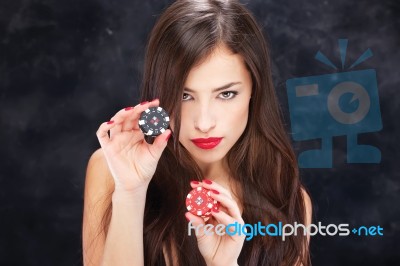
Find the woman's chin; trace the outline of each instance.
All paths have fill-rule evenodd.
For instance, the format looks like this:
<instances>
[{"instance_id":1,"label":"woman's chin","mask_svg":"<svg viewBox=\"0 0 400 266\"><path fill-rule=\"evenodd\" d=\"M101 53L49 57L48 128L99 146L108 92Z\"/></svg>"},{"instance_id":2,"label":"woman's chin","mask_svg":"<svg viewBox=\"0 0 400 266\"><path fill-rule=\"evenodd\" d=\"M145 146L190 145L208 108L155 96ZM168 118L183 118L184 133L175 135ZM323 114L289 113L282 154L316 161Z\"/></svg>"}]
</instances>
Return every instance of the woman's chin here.
<instances>
[{"instance_id":1,"label":"woman's chin","mask_svg":"<svg viewBox=\"0 0 400 266\"><path fill-rule=\"evenodd\" d=\"M224 158L225 154L218 153L212 154L214 153L202 154L194 154L192 153L194 160L199 164L210 164L215 163L220 161Z\"/></svg>"}]
</instances>

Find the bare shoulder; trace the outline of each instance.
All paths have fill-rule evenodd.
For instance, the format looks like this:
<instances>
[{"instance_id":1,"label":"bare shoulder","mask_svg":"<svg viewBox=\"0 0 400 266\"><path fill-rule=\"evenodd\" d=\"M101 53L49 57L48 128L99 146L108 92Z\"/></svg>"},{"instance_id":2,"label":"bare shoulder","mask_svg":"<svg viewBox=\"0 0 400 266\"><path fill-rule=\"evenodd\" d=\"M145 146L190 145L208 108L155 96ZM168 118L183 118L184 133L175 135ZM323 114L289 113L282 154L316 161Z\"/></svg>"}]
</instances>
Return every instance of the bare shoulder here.
<instances>
[{"instance_id":1,"label":"bare shoulder","mask_svg":"<svg viewBox=\"0 0 400 266\"><path fill-rule=\"evenodd\" d=\"M305 203L306 206L310 206L310 207L312 206L312 202L310 196L304 187L301 187L302 194L304 199Z\"/></svg>"},{"instance_id":2,"label":"bare shoulder","mask_svg":"<svg viewBox=\"0 0 400 266\"><path fill-rule=\"evenodd\" d=\"M84 199L85 207L93 207L98 201L105 200L109 199L111 203L111 199L110 196L114 190L114 181L103 153L102 149L100 148L93 153L89 159L86 171L85 186ZM103 202L103 206L109 202Z\"/></svg>"},{"instance_id":3,"label":"bare shoulder","mask_svg":"<svg viewBox=\"0 0 400 266\"><path fill-rule=\"evenodd\" d=\"M84 195L84 206L82 232L83 252L84 265L99 265L103 251L106 235L101 231L103 218L111 202L111 196L114 189L114 182L102 150L98 148L91 156L88 162L86 173Z\"/></svg>"},{"instance_id":4,"label":"bare shoulder","mask_svg":"<svg viewBox=\"0 0 400 266\"><path fill-rule=\"evenodd\" d=\"M100 148L93 153L90 158L88 162L86 173L85 186L85 193L88 189L93 190L100 192L109 192L114 190L114 182L106 160L103 153L102 149ZM97 189L93 189L94 186Z\"/></svg>"},{"instance_id":5,"label":"bare shoulder","mask_svg":"<svg viewBox=\"0 0 400 266\"><path fill-rule=\"evenodd\" d=\"M302 195L303 193L304 204L306 208L307 218L310 218L306 220L308 221L309 219L311 222L312 208L312 204L310 196L306 190L302 187L301 189Z\"/></svg>"},{"instance_id":6,"label":"bare shoulder","mask_svg":"<svg viewBox=\"0 0 400 266\"><path fill-rule=\"evenodd\" d=\"M310 197L306 190L302 187L301 189L304 201L304 203L306 210L306 225L309 225L311 223L312 219L312 202Z\"/></svg>"},{"instance_id":7,"label":"bare shoulder","mask_svg":"<svg viewBox=\"0 0 400 266\"><path fill-rule=\"evenodd\" d=\"M307 228L312 222L312 202L310 196L307 191L302 185L301 187L302 197L304 201L305 213L305 220L303 223ZM308 258L310 251L309 247L310 241L310 235L308 231L307 234L307 241L303 246L303 253L299 255L297 262L293 265L300 266L304 266L303 262L308 260Z\"/></svg>"}]
</instances>

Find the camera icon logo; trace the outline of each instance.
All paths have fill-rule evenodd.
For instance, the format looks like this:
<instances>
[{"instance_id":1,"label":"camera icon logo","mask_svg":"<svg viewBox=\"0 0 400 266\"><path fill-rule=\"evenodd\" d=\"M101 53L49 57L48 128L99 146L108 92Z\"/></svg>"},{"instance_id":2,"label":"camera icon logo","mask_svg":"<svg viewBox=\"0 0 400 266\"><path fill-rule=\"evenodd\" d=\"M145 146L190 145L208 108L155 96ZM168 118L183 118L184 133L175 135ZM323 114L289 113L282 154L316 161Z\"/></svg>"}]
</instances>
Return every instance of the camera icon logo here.
<instances>
[{"instance_id":1,"label":"camera icon logo","mask_svg":"<svg viewBox=\"0 0 400 266\"><path fill-rule=\"evenodd\" d=\"M364 119L370 109L370 100L369 95L366 89L359 84L354 82L347 81L340 83L334 87L328 95L328 110L332 117L338 122L344 124L355 124L360 121ZM347 106L350 110L354 108L354 105L357 105L356 109L352 111L342 111L347 107L345 106L341 107L340 103L340 99L344 98L346 94L352 96L351 101L347 100L348 106ZM353 108L350 106L353 105ZM351 103L356 102L353 104Z\"/></svg>"},{"instance_id":2,"label":"camera icon logo","mask_svg":"<svg viewBox=\"0 0 400 266\"><path fill-rule=\"evenodd\" d=\"M292 136L295 141L301 141L317 139L321 139L321 148L300 152L298 160L300 168L331 168L333 160L332 141L333 136L347 136L347 163L381 163L381 153L379 149L370 145L362 145L357 143L357 135L361 133L376 132L382 129L382 124L376 75L376 70L370 69L321 75L289 79L286 83L292 132ZM342 70L344 67L345 56L347 45L347 40L341 39L339 44L342 61ZM373 55L369 48L349 69L359 64ZM332 62L318 51L316 59L336 69Z\"/></svg>"}]
</instances>

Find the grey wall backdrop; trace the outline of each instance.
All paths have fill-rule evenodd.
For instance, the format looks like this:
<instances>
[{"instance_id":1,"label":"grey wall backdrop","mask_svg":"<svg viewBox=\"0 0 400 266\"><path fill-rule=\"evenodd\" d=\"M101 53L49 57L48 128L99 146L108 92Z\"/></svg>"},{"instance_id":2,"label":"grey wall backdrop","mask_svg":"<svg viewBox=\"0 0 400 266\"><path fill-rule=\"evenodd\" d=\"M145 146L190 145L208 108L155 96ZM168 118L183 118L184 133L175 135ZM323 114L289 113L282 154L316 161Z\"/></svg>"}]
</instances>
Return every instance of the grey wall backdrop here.
<instances>
[{"instance_id":1,"label":"grey wall backdrop","mask_svg":"<svg viewBox=\"0 0 400 266\"><path fill-rule=\"evenodd\" d=\"M137 103L142 70L144 49L148 35L157 17L171 1L43 0L8 0L0 2L0 83L1 124L0 229L0 265L81 265L81 232L84 180L87 162L90 156L99 146L95 133L99 125L120 109ZM400 52L400 6L398 0L384 1L312 0L308 1L283 0L279 1L248 1L247 5L262 25L271 45L274 80L289 132L290 124L285 81L291 78L333 73L331 69L313 58L319 49L336 64L341 65L336 41L341 38L349 39L346 62L353 62L369 47L375 55L354 69L376 69L383 129L378 132L360 134L359 142L376 146L383 153L380 164L347 164L346 159L346 136L333 137L334 154L333 167L324 169L301 169L302 179L310 191L314 204L314 222L372 226L379 225L384 228L384 236L314 236L311 240L312 258L314 265L394 265L400 260L398 239L400 230L400 176L398 136L400 132L399 122ZM297 153L308 147L318 147L320 143L316 140L302 143L292 142Z\"/></svg>"}]
</instances>

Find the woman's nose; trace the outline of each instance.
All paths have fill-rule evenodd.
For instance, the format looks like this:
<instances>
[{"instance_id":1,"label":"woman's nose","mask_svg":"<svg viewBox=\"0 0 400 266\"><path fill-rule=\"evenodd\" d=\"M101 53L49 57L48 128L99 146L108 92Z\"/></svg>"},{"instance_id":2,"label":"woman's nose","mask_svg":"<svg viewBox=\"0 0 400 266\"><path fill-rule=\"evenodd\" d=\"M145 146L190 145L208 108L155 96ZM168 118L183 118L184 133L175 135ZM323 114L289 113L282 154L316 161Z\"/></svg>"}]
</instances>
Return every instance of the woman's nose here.
<instances>
[{"instance_id":1,"label":"woman's nose","mask_svg":"<svg viewBox=\"0 0 400 266\"><path fill-rule=\"evenodd\" d=\"M195 128L200 131L204 133L206 133L213 129L215 126L215 114L212 114L212 112L209 107L203 107L199 112L195 120Z\"/></svg>"}]
</instances>

